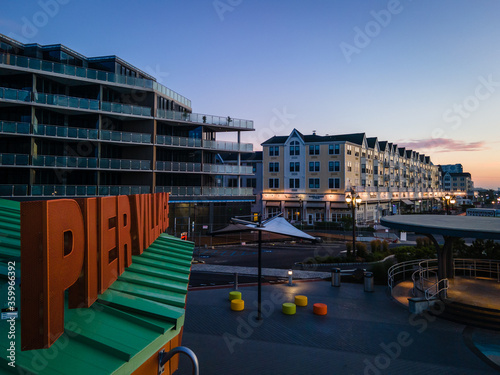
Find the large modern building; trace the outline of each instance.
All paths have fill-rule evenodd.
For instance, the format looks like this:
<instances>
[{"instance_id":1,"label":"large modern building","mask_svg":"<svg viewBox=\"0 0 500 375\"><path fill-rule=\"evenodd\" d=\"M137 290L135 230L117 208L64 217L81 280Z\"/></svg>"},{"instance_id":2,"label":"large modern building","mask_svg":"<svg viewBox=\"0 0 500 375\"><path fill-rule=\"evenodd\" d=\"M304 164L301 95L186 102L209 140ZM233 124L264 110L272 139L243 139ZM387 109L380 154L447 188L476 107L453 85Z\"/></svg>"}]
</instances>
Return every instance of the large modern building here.
<instances>
[{"instance_id":1,"label":"large modern building","mask_svg":"<svg viewBox=\"0 0 500 375\"><path fill-rule=\"evenodd\" d=\"M357 211L357 222L378 222L381 216L392 213L429 211L441 205L442 189L441 174L438 167L431 162L430 157L413 150L406 149L386 141L380 141L375 137L367 138L365 133L320 136L316 134L304 135L295 129L287 136L274 136L263 143L264 187L262 197L265 215L270 215L282 211L287 219L303 221L310 223L317 221L337 221L344 216L350 216L351 212L345 202L345 193L353 190L361 197L362 202Z\"/></svg>"},{"instance_id":2,"label":"large modern building","mask_svg":"<svg viewBox=\"0 0 500 375\"><path fill-rule=\"evenodd\" d=\"M239 156L235 165L225 165L220 162L226 153L252 152L254 145L240 143L240 132L253 130L253 121L193 113L190 100L157 82L156 79L116 56L86 57L62 45L22 44L0 34L0 196L18 200L97 196L160 192L170 192L171 230L177 234L207 223L226 223L228 218L237 214L250 214L250 204L254 201L252 189L240 185L241 176L252 174L252 168L239 164ZM235 142L217 141L216 137L219 132L232 132ZM223 186L223 180L228 177L236 181L233 187Z\"/></svg>"}]
</instances>

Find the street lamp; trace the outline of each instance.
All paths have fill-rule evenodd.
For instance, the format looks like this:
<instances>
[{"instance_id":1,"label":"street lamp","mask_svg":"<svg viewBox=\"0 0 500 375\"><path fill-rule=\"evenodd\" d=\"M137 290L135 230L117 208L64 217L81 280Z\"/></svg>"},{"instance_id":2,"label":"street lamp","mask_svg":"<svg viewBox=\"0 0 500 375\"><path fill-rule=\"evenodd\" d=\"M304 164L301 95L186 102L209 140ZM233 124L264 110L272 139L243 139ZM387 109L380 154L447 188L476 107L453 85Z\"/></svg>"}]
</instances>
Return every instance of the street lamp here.
<instances>
[{"instance_id":1,"label":"street lamp","mask_svg":"<svg viewBox=\"0 0 500 375\"><path fill-rule=\"evenodd\" d=\"M446 214L449 215L450 215L450 204L453 205L456 203L455 197L450 195L451 194L446 194L443 199L445 200L446 210Z\"/></svg>"},{"instance_id":2,"label":"street lamp","mask_svg":"<svg viewBox=\"0 0 500 375\"><path fill-rule=\"evenodd\" d=\"M353 245L352 249L354 256L356 253L356 224L355 209L360 205L362 200L361 199L359 195L354 196L355 192L356 191L352 190L351 193L347 193L346 197L345 195L345 200L348 206L351 208L352 212L353 241ZM349 251L348 251L347 255L349 258L350 254Z\"/></svg>"}]
</instances>

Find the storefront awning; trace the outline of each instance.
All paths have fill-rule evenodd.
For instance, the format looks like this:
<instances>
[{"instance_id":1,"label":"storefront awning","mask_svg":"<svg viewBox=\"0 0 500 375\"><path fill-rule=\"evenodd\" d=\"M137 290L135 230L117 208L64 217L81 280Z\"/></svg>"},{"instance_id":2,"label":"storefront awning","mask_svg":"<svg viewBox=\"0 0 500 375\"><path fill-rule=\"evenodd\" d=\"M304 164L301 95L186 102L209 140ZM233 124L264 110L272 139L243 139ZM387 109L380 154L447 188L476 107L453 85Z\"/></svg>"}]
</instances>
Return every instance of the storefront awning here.
<instances>
[{"instance_id":1,"label":"storefront awning","mask_svg":"<svg viewBox=\"0 0 500 375\"><path fill-rule=\"evenodd\" d=\"M308 208L325 208L326 204L325 203L327 202L308 202L306 206Z\"/></svg>"},{"instance_id":2,"label":"storefront awning","mask_svg":"<svg viewBox=\"0 0 500 375\"><path fill-rule=\"evenodd\" d=\"M335 203L331 203L330 207L334 209L348 209L347 203L341 202L333 202Z\"/></svg>"},{"instance_id":3,"label":"storefront awning","mask_svg":"<svg viewBox=\"0 0 500 375\"><path fill-rule=\"evenodd\" d=\"M411 201L406 199L403 199L402 202L407 205L414 205L414 202Z\"/></svg>"},{"instance_id":4,"label":"storefront awning","mask_svg":"<svg viewBox=\"0 0 500 375\"><path fill-rule=\"evenodd\" d=\"M280 206L280 202L278 201L265 201L266 207L278 207Z\"/></svg>"}]
</instances>

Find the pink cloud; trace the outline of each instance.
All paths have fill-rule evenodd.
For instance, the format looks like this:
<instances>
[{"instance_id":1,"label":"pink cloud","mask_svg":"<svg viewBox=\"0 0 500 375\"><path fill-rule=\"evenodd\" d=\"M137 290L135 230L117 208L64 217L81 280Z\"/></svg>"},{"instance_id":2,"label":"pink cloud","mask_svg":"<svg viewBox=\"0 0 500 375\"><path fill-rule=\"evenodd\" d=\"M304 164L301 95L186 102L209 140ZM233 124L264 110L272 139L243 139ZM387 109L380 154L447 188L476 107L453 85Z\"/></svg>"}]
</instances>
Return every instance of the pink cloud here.
<instances>
[{"instance_id":1,"label":"pink cloud","mask_svg":"<svg viewBox=\"0 0 500 375\"><path fill-rule=\"evenodd\" d=\"M482 141L469 143L464 141L450 139L440 138L434 139L412 140L405 142L398 142L398 147L404 147L410 149L416 150L425 149L434 149L434 152L466 151L483 151L487 149L486 142Z\"/></svg>"}]
</instances>

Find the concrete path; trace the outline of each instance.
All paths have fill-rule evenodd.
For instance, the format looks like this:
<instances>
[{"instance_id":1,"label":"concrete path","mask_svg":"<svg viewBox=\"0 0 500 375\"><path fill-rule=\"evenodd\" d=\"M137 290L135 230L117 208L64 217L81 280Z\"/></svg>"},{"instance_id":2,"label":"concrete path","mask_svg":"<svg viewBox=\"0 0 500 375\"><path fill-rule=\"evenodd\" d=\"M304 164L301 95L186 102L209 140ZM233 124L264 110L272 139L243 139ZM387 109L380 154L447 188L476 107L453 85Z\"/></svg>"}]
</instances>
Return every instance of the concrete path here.
<instances>
[{"instance_id":1,"label":"concrete path","mask_svg":"<svg viewBox=\"0 0 500 375\"><path fill-rule=\"evenodd\" d=\"M266 285L262 286L262 302L263 320L257 321L257 286L240 287L246 310L239 312L231 312L228 297L229 289L192 290L188 292L184 333L182 344L195 351L200 361L200 373L206 375L214 374L263 375L270 374L326 375L359 374L363 375L402 374L493 375L499 372L469 348L464 337L465 326L447 321L428 315L412 315L388 295L386 286L376 286L373 293L364 292L362 284L344 284L340 287L332 287L328 281L299 282L290 287L285 284ZM308 296L308 307L297 307L296 315L284 315L281 311L282 302L293 302L296 294ZM326 316L313 315L313 303L325 303L329 309ZM191 368L188 360L181 358L178 375L191 374ZM483 337L482 343L496 342L495 338Z\"/></svg>"},{"instance_id":2,"label":"concrete path","mask_svg":"<svg viewBox=\"0 0 500 375\"><path fill-rule=\"evenodd\" d=\"M247 275L258 276L258 267L252 267L226 266L222 265L200 264L192 264L192 271L204 272L223 273L233 274L237 273L240 275ZM331 277L331 273L329 272L308 271L298 270L293 270L293 279L314 279ZM262 275L265 276L282 277L286 280L288 278L287 269L280 269L262 268Z\"/></svg>"}]
</instances>

